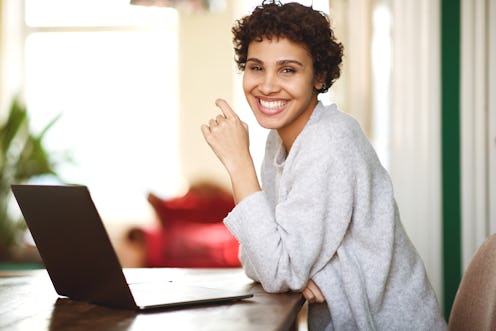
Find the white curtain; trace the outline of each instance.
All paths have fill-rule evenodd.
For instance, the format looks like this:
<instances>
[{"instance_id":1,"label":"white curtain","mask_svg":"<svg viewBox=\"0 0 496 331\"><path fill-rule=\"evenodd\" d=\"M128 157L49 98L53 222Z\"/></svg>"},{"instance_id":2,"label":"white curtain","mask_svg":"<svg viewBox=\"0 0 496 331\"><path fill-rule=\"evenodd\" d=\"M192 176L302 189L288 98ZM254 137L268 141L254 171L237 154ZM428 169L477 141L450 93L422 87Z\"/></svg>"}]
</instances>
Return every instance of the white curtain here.
<instances>
[{"instance_id":1,"label":"white curtain","mask_svg":"<svg viewBox=\"0 0 496 331\"><path fill-rule=\"evenodd\" d=\"M331 14L336 27L336 33L345 46L344 74L336 86L336 99L342 108L357 118L373 143L384 165L390 171L403 223L407 232L424 260L428 273L440 301L442 301L442 257L440 171L440 54L439 29L440 23L439 0L406 1L402 0L330 0Z\"/></svg>"}]
</instances>

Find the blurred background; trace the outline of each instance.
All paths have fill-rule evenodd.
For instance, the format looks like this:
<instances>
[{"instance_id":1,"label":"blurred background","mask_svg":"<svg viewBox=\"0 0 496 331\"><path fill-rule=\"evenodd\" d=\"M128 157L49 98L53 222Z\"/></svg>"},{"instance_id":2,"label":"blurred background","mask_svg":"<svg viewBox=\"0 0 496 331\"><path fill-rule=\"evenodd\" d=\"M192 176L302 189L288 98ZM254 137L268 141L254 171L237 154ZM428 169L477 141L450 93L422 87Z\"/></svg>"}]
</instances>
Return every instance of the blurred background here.
<instances>
[{"instance_id":1,"label":"blurred background","mask_svg":"<svg viewBox=\"0 0 496 331\"><path fill-rule=\"evenodd\" d=\"M43 146L52 157L55 173L27 178L32 183L68 182L87 185L106 224L121 229L133 225L143 226L155 222L156 215L146 199L150 191L165 198L183 195L194 182L209 180L229 189L229 181L224 169L203 140L199 126L218 113L213 101L220 97L227 99L250 128L251 149L258 168L263 154L266 132L258 127L244 99L240 77L233 60L231 28L234 21L252 10L260 1L222 0L137 0L132 4L127 0L0 0L0 124L7 118L13 101L17 98L26 106L33 134L39 134L51 120L60 116L43 136ZM344 44L345 52L342 76L328 94L320 96L323 103L336 102L340 109L355 116L375 147L383 164L391 174L404 226L423 258L431 280L445 311L449 311L461 274L475 250L488 234L496 232L496 0L316 0L302 2L329 14L338 39ZM9 213L18 213L16 205L9 203Z\"/></svg>"}]
</instances>

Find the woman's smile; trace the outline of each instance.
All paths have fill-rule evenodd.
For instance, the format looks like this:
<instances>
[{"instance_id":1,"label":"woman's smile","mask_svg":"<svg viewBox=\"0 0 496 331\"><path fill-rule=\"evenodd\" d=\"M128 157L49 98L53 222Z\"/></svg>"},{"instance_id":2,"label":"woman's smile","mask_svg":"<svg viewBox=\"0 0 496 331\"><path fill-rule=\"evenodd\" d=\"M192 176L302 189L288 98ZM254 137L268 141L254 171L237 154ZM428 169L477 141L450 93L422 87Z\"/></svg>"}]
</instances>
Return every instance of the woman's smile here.
<instances>
[{"instance_id":1,"label":"woman's smile","mask_svg":"<svg viewBox=\"0 0 496 331\"><path fill-rule=\"evenodd\" d=\"M258 101L259 108L260 112L261 112L267 115L275 115L280 113L284 111L285 108L288 103L286 100L271 100L259 98Z\"/></svg>"}]
</instances>

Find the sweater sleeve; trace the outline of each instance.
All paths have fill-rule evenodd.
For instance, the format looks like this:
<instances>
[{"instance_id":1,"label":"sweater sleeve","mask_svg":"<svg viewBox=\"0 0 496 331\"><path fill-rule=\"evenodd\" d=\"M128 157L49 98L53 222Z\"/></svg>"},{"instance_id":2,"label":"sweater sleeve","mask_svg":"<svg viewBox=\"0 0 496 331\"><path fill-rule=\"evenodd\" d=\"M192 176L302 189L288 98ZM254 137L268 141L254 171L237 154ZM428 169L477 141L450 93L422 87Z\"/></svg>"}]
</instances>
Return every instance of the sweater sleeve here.
<instances>
[{"instance_id":1,"label":"sweater sleeve","mask_svg":"<svg viewBox=\"0 0 496 331\"><path fill-rule=\"evenodd\" d=\"M225 224L239 241L242 248L241 258L248 276L261 282L267 292L281 292L289 290L300 291L304 288L310 278L330 261L343 239L351 218L353 203L353 172L348 169L339 151L322 150L325 145L310 141L304 150L296 148L292 156L293 160L288 159L282 176L274 208L264 191L257 192L242 200L225 219Z\"/></svg>"}]
</instances>

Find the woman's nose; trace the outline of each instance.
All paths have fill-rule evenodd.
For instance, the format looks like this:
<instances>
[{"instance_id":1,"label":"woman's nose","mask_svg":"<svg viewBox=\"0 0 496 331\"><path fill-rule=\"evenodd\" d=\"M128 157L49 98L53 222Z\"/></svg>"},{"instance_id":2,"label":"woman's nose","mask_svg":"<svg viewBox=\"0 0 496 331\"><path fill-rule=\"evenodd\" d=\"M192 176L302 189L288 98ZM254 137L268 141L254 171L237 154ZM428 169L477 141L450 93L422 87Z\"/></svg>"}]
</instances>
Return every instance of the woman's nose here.
<instances>
[{"instance_id":1,"label":"woman's nose","mask_svg":"<svg viewBox=\"0 0 496 331\"><path fill-rule=\"evenodd\" d=\"M275 92L278 91L279 87L278 80L277 82L277 78L274 74L268 73L263 76L259 85L259 89L262 93L267 95Z\"/></svg>"}]
</instances>

